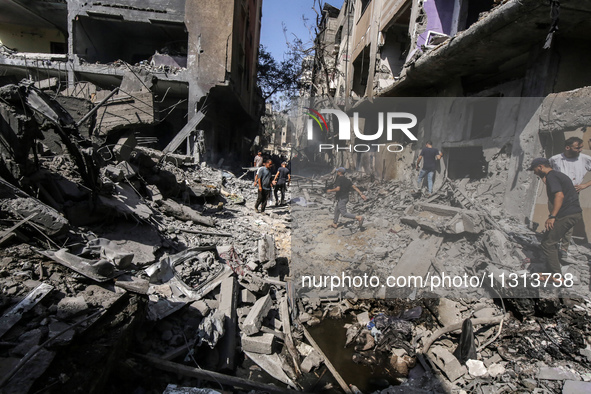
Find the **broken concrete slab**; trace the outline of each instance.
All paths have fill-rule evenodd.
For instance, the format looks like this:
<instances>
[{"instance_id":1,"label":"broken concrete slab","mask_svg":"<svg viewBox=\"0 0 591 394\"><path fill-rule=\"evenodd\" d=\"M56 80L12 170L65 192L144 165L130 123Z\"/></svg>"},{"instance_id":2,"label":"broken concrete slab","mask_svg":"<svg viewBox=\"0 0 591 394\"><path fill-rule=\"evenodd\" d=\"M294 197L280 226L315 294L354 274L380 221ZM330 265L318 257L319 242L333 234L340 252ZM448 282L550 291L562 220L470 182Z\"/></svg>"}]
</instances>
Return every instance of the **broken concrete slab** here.
<instances>
[{"instance_id":1,"label":"broken concrete slab","mask_svg":"<svg viewBox=\"0 0 591 394\"><path fill-rule=\"evenodd\" d=\"M134 255L133 253L128 253L116 243L106 238L98 238L88 241L80 254L107 260L113 263L117 267L121 269L125 269L129 267L133 261Z\"/></svg>"},{"instance_id":2,"label":"broken concrete slab","mask_svg":"<svg viewBox=\"0 0 591 394\"><path fill-rule=\"evenodd\" d=\"M544 366L539 368L537 375L537 378L541 380L580 380L579 376L574 372L563 367L554 367Z\"/></svg>"},{"instance_id":3,"label":"broken concrete slab","mask_svg":"<svg viewBox=\"0 0 591 394\"><path fill-rule=\"evenodd\" d=\"M438 313L437 318L441 323L444 327L448 326L462 322L460 307L458 303L452 300L445 298L439 298L439 304L437 308Z\"/></svg>"},{"instance_id":4,"label":"broken concrete slab","mask_svg":"<svg viewBox=\"0 0 591 394\"><path fill-rule=\"evenodd\" d=\"M472 211L438 204L424 203L420 203L411 208L406 212L407 216L401 218L401 222L414 226L419 226L427 231L439 233L460 234L465 232L474 234L478 234L484 230L485 220L479 213Z\"/></svg>"},{"instance_id":5,"label":"broken concrete slab","mask_svg":"<svg viewBox=\"0 0 591 394\"><path fill-rule=\"evenodd\" d=\"M276 254L274 237L268 234L264 234L262 239L258 240L258 254L259 262L265 263L269 261L274 262Z\"/></svg>"},{"instance_id":6,"label":"broken concrete slab","mask_svg":"<svg viewBox=\"0 0 591 394\"><path fill-rule=\"evenodd\" d=\"M487 367L488 373L490 376L494 378L505 373L505 368L503 365L495 363Z\"/></svg>"},{"instance_id":7,"label":"broken concrete slab","mask_svg":"<svg viewBox=\"0 0 591 394\"><path fill-rule=\"evenodd\" d=\"M244 303L249 304L253 304L255 303L257 299L255 295L247 289L242 289L241 294L241 302Z\"/></svg>"},{"instance_id":8,"label":"broken concrete slab","mask_svg":"<svg viewBox=\"0 0 591 394\"><path fill-rule=\"evenodd\" d=\"M489 318L494 316L498 313L496 308L484 308L474 312L474 317L477 318Z\"/></svg>"},{"instance_id":9,"label":"broken concrete slab","mask_svg":"<svg viewBox=\"0 0 591 394\"><path fill-rule=\"evenodd\" d=\"M503 232L496 230L489 230L484 233L483 242L486 249L490 257L494 264L499 266L514 267L519 265L521 263L512 254L513 247Z\"/></svg>"},{"instance_id":10,"label":"broken concrete slab","mask_svg":"<svg viewBox=\"0 0 591 394\"><path fill-rule=\"evenodd\" d=\"M304 359L301 364L301 368L304 372L308 373L315 369L319 367L324 360L322 356L316 350L312 349L312 350Z\"/></svg>"},{"instance_id":11,"label":"broken concrete slab","mask_svg":"<svg viewBox=\"0 0 591 394\"><path fill-rule=\"evenodd\" d=\"M140 294L144 294L144 295L148 293L149 285L149 281L133 276L127 275L123 275L116 278L115 286L134 293Z\"/></svg>"},{"instance_id":12,"label":"broken concrete slab","mask_svg":"<svg viewBox=\"0 0 591 394\"><path fill-rule=\"evenodd\" d=\"M440 346L433 346L430 352L433 356L432 359L434 362L448 378L452 382L458 379L466 373L467 371L466 367L461 365L455 356L444 347Z\"/></svg>"},{"instance_id":13,"label":"broken concrete slab","mask_svg":"<svg viewBox=\"0 0 591 394\"><path fill-rule=\"evenodd\" d=\"M357 321L363 326L366 326L370 321L369 312L366 312L368 311L357 314L356 317Z\"/></svg>"},{"instance_id":14,"label":"broken concrete slab","mask_svg":"<svg viewBox=\"0 0 591 394\"><path fill-rule=\"evenodd\" d=\"M241 336L241 344L243 352L250 352L260 354L273 354L273 345L275 336L270 333L260 333L253 335L245 335L244 332Z\"/></svg>"},{"instance_id":15,"label":"broken concrete slab","mask_svg":"<svg viewBox=\"0 0 591 394\"><path fill-rule=\"evenodd\" d=\"M124 215L136 216L140 219L147 220L152 216L152 210L142 202L142 199L130 185L122 183L118 183L114 185L115 191L113 195L108 197L106 196L99 196L99 201L105 206L110 208L114 211ZM118 172L122 169L117 168Z\"/></svg>"},{"instance_id":16,"label":"broken concrete slab","mask_svg":"<svg viewBox=\"0 0 591 394\"><path fill-rule=\"evenodd\" d=\"M404 277L419 276L424 278L430 269L432 260L434 259L443 241L443 237L434 236L424 239L417 239L411 242L398 262L392 270L391 275L395 277ZM410 286L406 288L396 289L403 293L410 293L412 290Z\"/></svg>"},{"instance_id":17,"label":"broken concrete slab","mask_svg":"<svg viewBox=\"0 0 591 394\"><path fill-rule=\"evenodd\" d=\"M562 394L572 394L591 393L591 382L586 382L570 380L566 380L562 389Z\"/></svg>"},{"instance_id":18,"label":"broken concrete slab","mask_svg":"<svg viewBox=\"0 0 591 394\"><path fill-rule=\"evenodd\" d=\"M37 252L67 267L80 274L98 282L104 282L116 277L115 265L105 260L91 260L79 257L70 253L65 249L61 249L57 251L45 251L37 250Z\"/></svg>"},{"instance_id":19,"label":"broken concrete slab","mask_svg":"<svg viewBox=\"0 0 591 394\"><path fill-rule=\"evenodd\" d=\"M125 222L119 222L116 226L101 233L100 236L111 241L113 246L120 250L133 255L133 262L137 265L152 264L156 259L155 254L158 248L162 246L162 239L159 233L153 226L146 224L131 223Z\"/></svg>"},{"instance_id":20,"label":"broken concrete slab","mask_svg":"<svg viewBox=\"0 0 591 394\"><path fill-rule=\"evenodd\" d=\"M117 144L113 147L113 152L118 160L123 161L129 161L132 153L137 144L137 140L135 137L135 131L128 131L118 140Z\"/></svg>"},{"instance_id":21,"label":"broken concrete slab","mask_svg":"<svg viewBox=\"0 0 591 394\"><path fill-rule=\"evenodd\" d=\"M294 382L287 375L284 370L288 368L282 361L278 354L267 355L248 352L244 352L248 357L266 372L273 377L283 383L295 389L298 389Z\"/></svg>"},{"instance_id":22,"label":"broken concrete slab","mask_svg":"<svg viewBox=\"0 0 591 394\"><path fill-rule=\"evenodd\" d=\"M262 325L262 321L266 316L269 312L272 307L273 303L270 295L266 295L258 300L256 302L243 323L242 330L246 335L252 335L258 332Z\"/></svg>"},{"instance_id":23,"label":"broken concrete slab","mask_svg":"<svg viewBox=\"0 0 591 394\"><path fill-rule=\"evenodd\" d=\"M58 211L35 198L29 196L0 177L0 210L7 212L13 212L17 214L19 219L23 219L34 214L36 215L29 221L42 229L47 236L56 236L65 233L69 227L68 221Z\"/></svg>"}]
</instances>

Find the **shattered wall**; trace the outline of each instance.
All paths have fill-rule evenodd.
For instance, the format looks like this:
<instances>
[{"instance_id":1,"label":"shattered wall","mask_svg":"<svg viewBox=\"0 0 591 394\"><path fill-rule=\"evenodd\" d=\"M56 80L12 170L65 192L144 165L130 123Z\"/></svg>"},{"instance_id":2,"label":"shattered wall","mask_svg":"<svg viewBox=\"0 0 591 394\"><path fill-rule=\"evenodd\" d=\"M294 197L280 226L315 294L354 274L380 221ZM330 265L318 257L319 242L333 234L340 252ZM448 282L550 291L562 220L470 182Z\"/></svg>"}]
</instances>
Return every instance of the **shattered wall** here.
<instances>
[{"instance_id":1,"label":"shattered wall","mask_svg":"<svg viewBox=\"0 0 591 394\"><path fill-rule=\"evenodd\" d=\"M51 53L66 53L66 38L59 30L39 27L11 24L0 24L0 44L4 45L11 49L22 52Z\"/></svg>"}]
</instances>

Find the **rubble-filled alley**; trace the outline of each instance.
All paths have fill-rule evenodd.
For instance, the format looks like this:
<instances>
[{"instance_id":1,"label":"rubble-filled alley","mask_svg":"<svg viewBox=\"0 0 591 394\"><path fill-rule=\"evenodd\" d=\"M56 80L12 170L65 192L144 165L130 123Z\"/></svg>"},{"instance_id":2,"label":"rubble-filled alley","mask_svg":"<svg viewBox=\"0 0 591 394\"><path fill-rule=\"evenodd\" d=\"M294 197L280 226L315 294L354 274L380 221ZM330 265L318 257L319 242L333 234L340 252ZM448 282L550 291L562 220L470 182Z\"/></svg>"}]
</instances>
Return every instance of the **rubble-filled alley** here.
<instances>
[{"instance_id":1,"label":"rubble-filled alley","mask_svg":"<svg viewBox=\"0 0 591 394\"><path fill-rule=\"evenodd\" d=\"M565 142L575 137L578 152L591 153L591 80L585 63L591 0L435 0L343 0L340 9L319 0L313 47L303 50L298 100L265 103L257 79L263 0L163 1L0 0L0 249L0 393L381 393L591 393L591 243L583 219L574 230L570 247L561 250L559 279L547 272L541 245L549 205L543 181L527 170L535 157L545 160L572 148ZM287 167L286 198L258 206L264 194L262 177L277 176ZM423 145L438 152L428 194L416 184ZM576 188L585 222L590 220L591 163ZM356 193L337 199L343 175Z\"/></svg>"},{"instance_id":2,"label":"rubble-filled alley","mask_svg":"<svg viewBox=\"0 0 591 394\"><path fill-rule=\"evenodd\" d=\"M66 115L50 117L60 108L47 96L29 86L10 85L2 90L4 97L25 97L29 104L20 111L6 103L2 108L24 124L23 133L56 133L55 141L67 147L57 152L43 144L29 157L12 157L12 173L22 174L13 184L2 180L2 259L1 387L3 392L283 392L296 389L311 392L548 392L574 393L589 390L591 353L589 325L591 305L587 297L590 249L573 244L571 262L565 269L574 277L574 287L543 292L532 286L520 294L487 289L432 298L407 292L363 298L347 292L316 296L301 294L298 287L299 261L318 261L307 272L349 270L372 274L409 272L420 276L444 270L454 274L492 272L496 279L503 270L529 272L539 262L538 235L501 212L494 176L478 181L445 181L429 199L416 192L409 181L381 181L361 172L350 175L369 199L353 201L350 209L366 216L362 229L352 220L335 229L328 227L334 206L325 184L333 182L334 174L310 178L294 175L287 206L270 203L266 215L253 210L256 193L252 180L195 161L190 157L142 147L123 135L108 156L94 155Z\"/></svg>"}]
</instances>

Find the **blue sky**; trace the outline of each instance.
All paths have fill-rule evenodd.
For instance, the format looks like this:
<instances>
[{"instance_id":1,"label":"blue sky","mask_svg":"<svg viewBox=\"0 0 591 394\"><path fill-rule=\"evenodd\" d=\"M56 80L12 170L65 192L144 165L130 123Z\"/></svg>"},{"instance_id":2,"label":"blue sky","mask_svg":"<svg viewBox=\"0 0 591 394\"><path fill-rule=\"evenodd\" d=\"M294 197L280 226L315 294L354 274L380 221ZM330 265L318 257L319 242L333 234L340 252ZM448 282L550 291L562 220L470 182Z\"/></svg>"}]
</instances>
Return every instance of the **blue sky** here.
<instances>
[{"instance_id":1,"label":"blue sky","mask_svg":"<svg viewBox=\"0 0 591 394\"><path fill-rule=\"evenodd\" d=\"M291 42L294 34L300 38L305 43L311 44L311 39L309 30L305 26L301 16L305 15L308 20L306 23L311 26L315 26L316 14L312 9L315 0L263 0L261 35L261 42L273 56L276 60L281 61L286 48L286 43L285 36L282 29L282 21L288 29L288 38ZM327 3L340 8L344 0L334 0Z\"/></svg>"}]
</instances>

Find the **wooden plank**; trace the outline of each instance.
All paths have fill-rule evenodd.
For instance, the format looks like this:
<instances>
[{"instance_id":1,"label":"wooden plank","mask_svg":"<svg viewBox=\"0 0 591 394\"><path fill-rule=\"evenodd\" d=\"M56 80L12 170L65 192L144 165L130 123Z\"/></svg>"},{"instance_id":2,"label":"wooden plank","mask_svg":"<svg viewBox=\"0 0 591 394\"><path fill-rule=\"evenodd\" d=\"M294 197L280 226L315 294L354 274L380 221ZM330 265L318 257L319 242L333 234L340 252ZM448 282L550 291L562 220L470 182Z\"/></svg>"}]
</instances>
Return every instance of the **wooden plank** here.
<instances>
[{"instance_id":1,"label":"wooden plank","mask_svg":"<svg viewBox=\"0 0 591 394\"><path fill-rule=\"evenodd\" d=\"M292 358L297 376L301 376L301 372L299 360L299 354L294 344L291 329L290 317L287 297L283 297L279 303L280 309L279 311L282 323L282 327L284 335L284 342Z\"/></svg>"},{"instance_id":2,"label":"wooden plank","mask_svg":"<svg viewBox=\"0 0 591 394\"><path fill-rule=\"evenodd\" d=\"M334 377L341 387L344 392L348 394L353 394L352 391L333 365L315 341L303 324L300 323L300 325L308 342L322 355L325 364Z\"/></svg>"},{"instance_id":3,"label":"wooden plank","mask_svg":"<svg viewBox=\"0 0 591 394\"><path fill-rule=\"evenodd\" d=\"M170 153L174 152L196 127L205 117L205 113L201 109L198 113L193 116L181 130L166 147L163 151L163 153Z\"/></svg>"}]
</instances>

